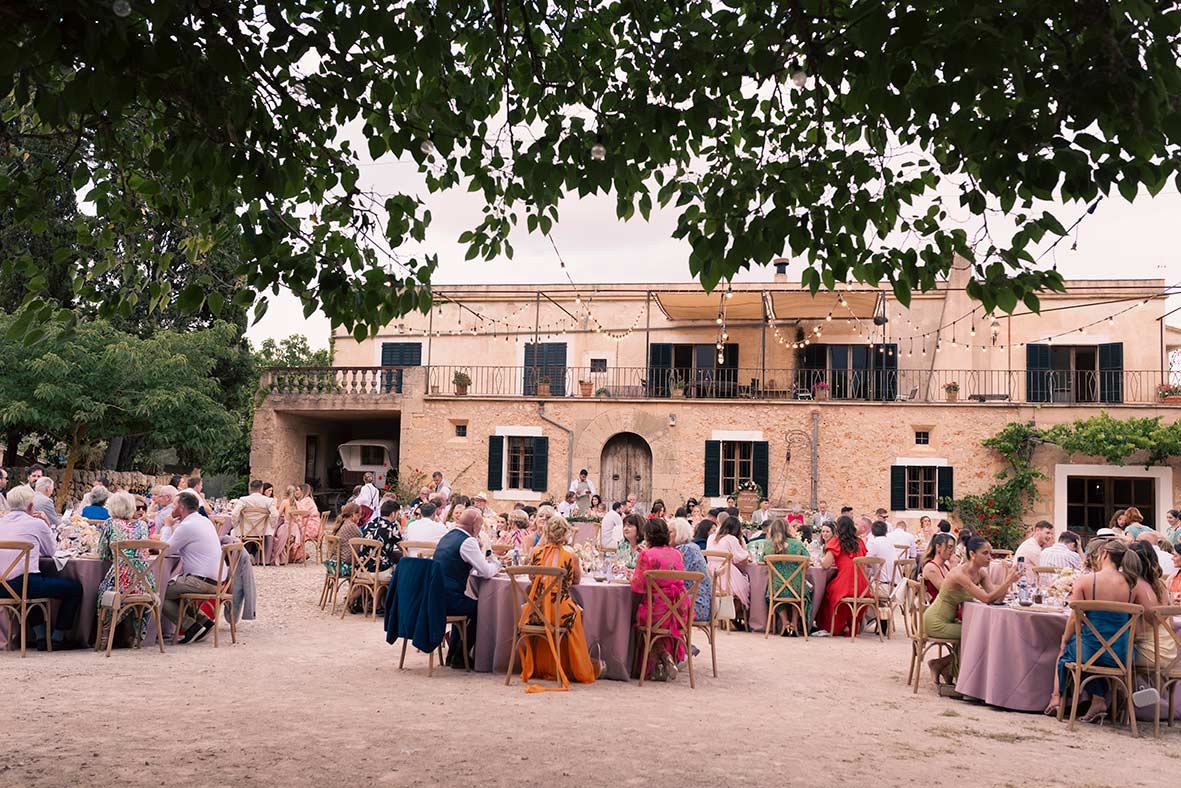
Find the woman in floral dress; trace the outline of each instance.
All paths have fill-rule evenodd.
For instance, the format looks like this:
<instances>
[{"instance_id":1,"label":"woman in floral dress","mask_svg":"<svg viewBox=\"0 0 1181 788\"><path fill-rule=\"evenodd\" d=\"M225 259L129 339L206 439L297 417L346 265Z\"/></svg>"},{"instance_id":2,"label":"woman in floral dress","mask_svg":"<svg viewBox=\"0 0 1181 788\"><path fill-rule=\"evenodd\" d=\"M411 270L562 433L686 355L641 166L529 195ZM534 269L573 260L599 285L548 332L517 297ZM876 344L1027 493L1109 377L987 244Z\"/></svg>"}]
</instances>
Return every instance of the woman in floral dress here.
<instances>
[{"instance_id":1,"label":"woman in floral dress","mask_svg":"<svg viewBox=\"0 0 1181 788\"><path fill-rule=\"evenodd\" d=\"M111 567L99 585L97 593L97 605L101 611L103 598L110 592L116 591L114 555L110 545L119 541L150 539L150 523L144 519L135 519L136 503L132 495L123 491L111 495L107 502L107 508L111 516L100 529L98 552L100 559L112 562ZM130 567L122 563L119 587L125 593L155 593L155 578L150 571L150 556L145 550L126 550L123 555L133 565L148 576L148 586L144 587ZM116 644L125 647L145 636L148 617L143 615L140 607L131 613L135 620L125 612L116 623ZM100 642L106 642L108 629L100 633Z\"/></svg>"},{"instance_id":2,"label":"woman in floral dress","mask_svg":"<svg viewBox=\"0 0 1181 788\"><path fill-rule=\"evenodd\" d=\"M686 658L682 631L675 617L669 616L666 622L663 617L671 611L669 605L660 594L653 593L651 611L648 607L645 573L652 570L664 570L685 571L681 552L669 545L669 531L667 523L661 518L647 521L645 535L648 546L637 558L631 586L632 591L643 595L636 612L636 626L642 629L651 620L669 628L676 640L661 638L653 643L648 663L644 666L645 676L659 681L674 680L678 674L677 664ZM687 615L693 602L683 583L678 581L660 581L658 586L673 604Z\"/></svg>"}]
</instances>

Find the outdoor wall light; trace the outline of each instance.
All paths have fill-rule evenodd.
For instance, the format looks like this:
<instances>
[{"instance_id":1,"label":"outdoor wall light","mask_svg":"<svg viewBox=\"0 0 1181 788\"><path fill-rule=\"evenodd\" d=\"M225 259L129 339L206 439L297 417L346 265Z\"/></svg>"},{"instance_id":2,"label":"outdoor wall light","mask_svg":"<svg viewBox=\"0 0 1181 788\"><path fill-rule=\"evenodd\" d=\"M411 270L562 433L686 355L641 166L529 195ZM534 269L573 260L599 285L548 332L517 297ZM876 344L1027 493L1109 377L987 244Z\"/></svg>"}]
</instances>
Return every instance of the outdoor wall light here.
<instances>
[{"instance_id":1,"label":"outdoor wall light","mask_svg":"<svg viewBox=\"0 0 1181 788\"><path fill-rule=\"evenodd\" d=\"M675 413L670 413L668 417L668 425L671 427L675 427L677 422L677 417Z\"/></svg>"}]
</instances>

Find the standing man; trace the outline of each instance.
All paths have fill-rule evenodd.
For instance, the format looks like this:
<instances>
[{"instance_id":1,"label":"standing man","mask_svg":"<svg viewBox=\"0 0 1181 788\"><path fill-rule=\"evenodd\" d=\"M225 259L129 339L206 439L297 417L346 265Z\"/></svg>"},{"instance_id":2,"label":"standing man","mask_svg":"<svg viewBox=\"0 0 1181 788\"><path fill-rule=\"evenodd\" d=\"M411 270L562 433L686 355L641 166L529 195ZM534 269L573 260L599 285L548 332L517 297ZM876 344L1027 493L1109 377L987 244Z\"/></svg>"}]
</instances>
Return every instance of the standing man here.
<instances>
[{"instance_id":1,"label":"standing man","mask_svg":"<svg viewBox=\"0 0 1181 788\"><path fill-rule=\"evenodd\" d=\"M577 500L577 507L579 512L589 512L591 496L596 495L596 490L593 483L588 479L588 469L581 469L578 474L578 478L572 481L569 488L569 492L574 493Z\"/></svg>"},{"instance_id":2,"label":"standing man","mask_svg":"<svg viewBox=\"0 0 1181 788\"><path fill-rule=\"evenodd\" d=\"M37 479L35 487L34 512L43 515L47 522L52 528L56 528L61 522L61 517L57 512L52 497L56 486L53 478L42 476Z\"/></svg>"},{"instance_id":3,"label":"standing man","mask_svg":"<svg viewBox=\"0 0 1181 788\"><path fill-rule=\"evenodd\" d=\"M7 487L8 479L8 473L2 468L0 468L0 513L8 511L8 505L5 496L4 491Z\"/></svg>"},{"instance_id":4,"label":"standing man","mask_svg":"<svg viewBox=\"0 0 1181 788\"><path fill-rule=\"evenodd\" d=\"M452 493L451 484L446 481L442 472L436 469L432 475L435 494L441 496L445 505L450 501Z\"/></svg>"},{"instance_id":5,"label":"standing man","mask_svg":"<svg viewBox=\"0 0 1181 788\"><path fill-rule=\"evenodd\" d=\"M187 618L179 620L179 599L182 594L191 593L208 594L216 591L221 559L221 544L215 527L209 519L199 514L200 500L191 489L177 494L172 511L179 524L157 536L170 544L168 554L180 556L184 572L171 580L166 589L162 613L174 621L183 635L180 642L186 644L204 637L214 625L214 621L198 609L186 608Z\"/></svg>"},{"instance_id":6,"label":"standing man","mask_svg":"<svg viewBox=\"0 0 1181 788\"><path fill-rule=\"evenodd\" d=\"M600 546L614 548L622 537L623 525L623 517L621 513L624 504L618 501L611 503L609 511L604 514L600 532Z\"/></svg>"},{"instance_id":7,"label":"standing man","mask_svg":"<svg viewBox=\"0 0 1181 788\"><path fill-rule=\"evenodd\" d=\"M377 517L380 497L379 492L374 483L374 473L366 472L363 477L363 484L360 491L355 500L360 508L359 524L363 526Z\"/></svg>"},{"instance_id":8,"label":"standing man","mask_svg":"<svg viewBox=\"0 0 1181 788\"><path fill-rule=\"evenodd\" d=\"M487 560L477 538L483 521L477 512L468 510L460 515L459 526L454 528L439 540L434 556L434 561L442 571L444 583L446 614L467 616L467 647L474 652L476 633L477 601L466 595L468 579L471 574L484 578L494 577L501 569L500 562ZM462 667L465 661L462 648L459 634L453 626L448 651L448 664L452 667Z\"/></svg>"},{"instance_id":9,"label":"standing man","mask_svg":"<svg viewBox=\"0 0 1181 788\"><path fill-rule=\"evenodd\" d=\"M828 511L828 505L826 501L822 500L818 502L818 507L812 518L812 524L814 531L818 532L821 526L826 523L835 523L835 518L832 513Z\"/></svg>"}]
</instances>

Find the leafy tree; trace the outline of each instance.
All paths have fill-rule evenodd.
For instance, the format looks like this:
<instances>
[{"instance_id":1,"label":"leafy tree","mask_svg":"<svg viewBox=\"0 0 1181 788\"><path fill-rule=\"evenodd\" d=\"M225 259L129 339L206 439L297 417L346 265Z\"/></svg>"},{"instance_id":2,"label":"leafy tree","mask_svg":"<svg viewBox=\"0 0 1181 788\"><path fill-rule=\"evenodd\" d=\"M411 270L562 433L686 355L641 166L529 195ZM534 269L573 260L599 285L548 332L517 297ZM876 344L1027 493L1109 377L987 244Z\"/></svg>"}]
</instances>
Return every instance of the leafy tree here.
<instances>
[{"instance_id":1,"label":"leafy tree","mask_svg":"<svg viewBox=\"0 0 1181 788\"><path fill-rule=\"evenodd\" d=\"M151 248L153 236L126 231L147 211L173 221L182 252L196 261L236 232L248 253L238 271L247 285L233 300L249 307L256 292L282 284L360 336L415 308L428 309L434 260L402 257L406 242L423 240L431 217L410 186L382 196L360 187L358 164L387 155L419 163L431 191L471 188L487 202L482 222L460 235L470 257L512 256L508 229L523 220L529 231L549 232L564 194L614 193L620 218L646 217L657 202L679 211L675 235L691 244L689 268L709 289L747 265L765 263L786 251L809 262L803 281L814 290L848 280L889 284L904 304L913 288L931 289L959 252L975 263L970 293L989 309L1037 308L1036 291L1063 286L1058 272L1038 267L1035 244L1071 229L1043 207L1052 199L1090 209L1105 194L1157 193L1177 171L1181 138L1180 8L1131 0L889 3L884 0L779 3L702 0L669 3L413 0L376 4L355 0L266 0L259 2L62 4L17 0L0 5L0 95L11 94L15 109L0 119L0 141L20 154L0 182L0 199L21 217L47 179L67 172L101 217L89 228L94 254L78 261L72 283L76 295L111 317L128 301L195 309L212 298L198 282L170 292L159 273L128 270L115 297L99 300L100 280L124 266L128 250ZM37 156L33 140L58 139L72 154L63 161ZM976 219L982 232L969 236L956 211ZM39 323L53 317L53 304L35 300ZM998 237L989 230L1003 217L1017 229ZM364 139L359 152L341 131L348 126Z\"/></svg>"},{"instance_id":2,"label":"leafy tree","mask_svg":"<svg viewBox=\"0 0 1181 788\"><path fill-rule=\"evenodd\" d=\"M68 447L62 490L68 490L73 471L82 453L113 438L140 437L144 449L175 448L200 460L239 428L219 399L219 385L210 373L236 329L221 322L205 330L189 332L160 332L147 339L119 331L103 321L79 321L68 340L61 338L65 328L57 323L42 327L32 344L0 339L0 424L54 436ZM26 318L25 314L0 317L0 336L6 336L14 324Z\"/></svg>"}]
</instances>

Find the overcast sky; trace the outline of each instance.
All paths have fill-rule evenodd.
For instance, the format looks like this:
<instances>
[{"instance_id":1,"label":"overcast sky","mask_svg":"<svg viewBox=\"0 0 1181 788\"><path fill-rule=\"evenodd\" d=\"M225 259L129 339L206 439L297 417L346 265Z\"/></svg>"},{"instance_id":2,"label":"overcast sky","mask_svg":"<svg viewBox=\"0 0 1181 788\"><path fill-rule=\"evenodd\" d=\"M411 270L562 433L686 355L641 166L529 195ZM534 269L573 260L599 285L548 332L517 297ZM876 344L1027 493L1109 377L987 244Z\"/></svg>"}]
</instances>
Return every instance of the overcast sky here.
<instances>
[{"instance_id":1,"label":"overcast sky","mask_svg":"<svg viewBox=\"0 0 1181 788\"><path fill-rule=\"evenodd\" d=\"M578 284L636 282L690 282L687 245L672 239L676 213L654 210L650 222L616 220L614 197L571 198L561 206L561 219L551 233L572 279ZM1113 192L1079 228L1077 251L1070 251L1070 240L1064 240L1043 262L1047 267L1055 262L1066 278L1164 278L1170 284L1181 282L1181 197L1172 183L1155 198L1143 195L1132 205ZM554 249L542 235L525 233L523 219L511 241L515 251L513 260L463 261L466 249L454 241L462 231L478 225L481 203L478 197L458 189L442 195L427 195L413 163L381 161L363 166L363 178L379 193L410 191L422 195L434 218L425 245L412 251L437 253L441 261L435 279L436 284L555 283L567 281ZM286 291L277 296L267 295L271 303L264 319L247 330L253 341L304 333L314 347L326 347L331 326L320 312L305 320L298 299ZM739 272L734 281L770 281L772 270L764 268ZM1055 213L1067 226L1082 214L1084 206L1072 205ZM793 266L789 276L798 282L799 266ZM1181 297L1172 298L1168 307L1181 306ZM1169 323L1181 325L1181 313L1175 314ZM1048 235L1040 249L1048 247L1054 236Z\"/></svg>"}]
</instances>

